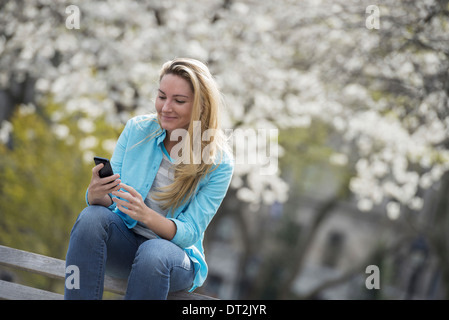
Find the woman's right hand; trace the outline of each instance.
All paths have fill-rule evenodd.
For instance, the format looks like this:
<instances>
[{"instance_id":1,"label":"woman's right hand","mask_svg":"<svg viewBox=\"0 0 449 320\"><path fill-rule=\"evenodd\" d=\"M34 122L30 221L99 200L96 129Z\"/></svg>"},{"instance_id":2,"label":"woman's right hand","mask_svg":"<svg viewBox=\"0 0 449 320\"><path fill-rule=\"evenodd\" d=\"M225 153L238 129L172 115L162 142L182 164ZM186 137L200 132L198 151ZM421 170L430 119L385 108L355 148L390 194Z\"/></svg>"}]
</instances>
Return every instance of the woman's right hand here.
<instances>
[{"instance_id":1,"label":"woman's right hand","mask_svg":"<svg viewBox=\"0 0 449 320\"><path fill-rule=\"evenodd\" d=\"M118 191L120 188L119 186L121 182L119 174L115 174L111 176L103 178L100 178L99 173L100 169L104 166L102 163L95 166L92 170L92 175L90 183L88 187L88 200L89 204L94 205L102 205L108 207L113 203L112 200L108 194L114 191Z\"/></svg>"}]
</instances>

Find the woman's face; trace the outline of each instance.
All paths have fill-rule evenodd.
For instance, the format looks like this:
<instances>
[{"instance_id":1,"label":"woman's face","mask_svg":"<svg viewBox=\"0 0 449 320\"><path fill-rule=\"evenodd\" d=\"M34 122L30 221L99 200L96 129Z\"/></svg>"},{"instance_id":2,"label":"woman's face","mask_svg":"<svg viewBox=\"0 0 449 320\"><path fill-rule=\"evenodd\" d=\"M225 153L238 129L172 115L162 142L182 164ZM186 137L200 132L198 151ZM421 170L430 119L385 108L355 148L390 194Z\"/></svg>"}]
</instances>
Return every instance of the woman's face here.
<instances>
[{"instance_id":1,"label":"woman's face","mask_svg":"<svg viewBox=\"0 0 449 320\"><path fill-rule=\"evenodd\" d=\"M187 129L190 123L193 104L193 93L188 81L179 76L172 74L165 74L161 80L155 105L162 128L166 130L170 134L173 130L182 128Z\"/></svg>"}]
</instances>

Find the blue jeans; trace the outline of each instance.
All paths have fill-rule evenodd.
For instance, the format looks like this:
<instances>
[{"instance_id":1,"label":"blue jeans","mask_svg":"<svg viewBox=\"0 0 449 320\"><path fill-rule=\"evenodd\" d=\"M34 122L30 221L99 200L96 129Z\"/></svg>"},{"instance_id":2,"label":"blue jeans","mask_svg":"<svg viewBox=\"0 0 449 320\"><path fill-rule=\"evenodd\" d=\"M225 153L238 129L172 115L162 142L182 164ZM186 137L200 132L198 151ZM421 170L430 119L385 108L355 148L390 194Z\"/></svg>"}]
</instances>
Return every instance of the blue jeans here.
<instances>
[{"instance_id":1,"label":"blue jeans","mask_svg":"<svg viewBox=\"0 0 449 320\"><path fill-rule=\"evenodd\" d=\"M113 277L128 279L128 284L125 299L166 299L169 292L188 289L192 285L194 277L194 268L193 263L185 252L179 247L168 240L160 239L147 239L128 229L120 217L105 207L92 205L86 208L79 215L72 230L66 258L66 266L74 265L78 267L79 273L79 289L65 287L64 299L102 299L105 273ZM66 279L72 274L66 273Z\"/></svg>"}]
</instances>

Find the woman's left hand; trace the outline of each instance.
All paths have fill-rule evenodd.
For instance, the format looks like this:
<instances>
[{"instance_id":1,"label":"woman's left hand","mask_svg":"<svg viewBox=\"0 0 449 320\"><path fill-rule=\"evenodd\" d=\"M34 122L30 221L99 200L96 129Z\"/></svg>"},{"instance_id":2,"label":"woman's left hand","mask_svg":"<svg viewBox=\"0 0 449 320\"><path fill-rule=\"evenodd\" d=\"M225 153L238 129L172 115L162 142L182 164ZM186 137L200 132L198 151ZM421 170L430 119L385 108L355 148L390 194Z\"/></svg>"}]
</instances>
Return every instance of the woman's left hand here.
<instances>
[{"instance_id":1,"label":"woman's left hand","mask_svg":"<svg viewBox=\"0 0 449 320\"><path fill-rule=\"evenodd\" d=\"M117 205L118 209L132 218L145 224L150 229L163 239L172 240L177 231L176 224L172 221L157 213L148 207L144 202L141 195L132 187L120 182L119 187L129 192L121 191L121 190L112 192L113 195L120 198L113 198L113 200Z\"/></svg>"},{"instance_id":2,"label":"woman's left hand","mask_svg":"<svg viewBox=\"0 0 449 320\"><path fill-rule=\"evenodd\" d=\"M129 192L126 192L121 190L112 192L112 194L120 198L113 198L113 200L117 205L118 209L122 212L126 214L135 220L145 223L145 220L148 219L151 212L149 212L149 208L144 202L141 195L132 187L120 182L119 187Z\"/></svg>"}]
</instances>

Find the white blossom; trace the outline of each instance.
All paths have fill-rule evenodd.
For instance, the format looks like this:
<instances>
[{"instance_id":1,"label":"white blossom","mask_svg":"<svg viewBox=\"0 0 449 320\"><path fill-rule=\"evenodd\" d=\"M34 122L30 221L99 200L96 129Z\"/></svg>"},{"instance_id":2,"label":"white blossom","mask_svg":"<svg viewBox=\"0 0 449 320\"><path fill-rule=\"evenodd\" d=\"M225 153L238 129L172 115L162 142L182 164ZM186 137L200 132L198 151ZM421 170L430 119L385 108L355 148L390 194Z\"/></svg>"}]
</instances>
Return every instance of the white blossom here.
<instances>
[{"instance_id":1,"label":"white blossom","mask_svg":"<svg viewBox=\"0 0 449 320\"><path fill-rule=\"evenodd\" d=\"M367 211L388 198L387 212L391 218L398 218L401 204L417 210L422 206L416 195L419 188L428 189L449 169L449 154L443 145L449 136L449 118L447 114L447 91L427 79L447 74L447 24L436 18L422 28L422 36L418 40L433 50L409 51L402 41L413 39L410 28L399 28L383 19L381 29L371 32L362 26L364 4L360 1L262 1L232 1L226 9L221 1L165 1L158 3L139 1L76 1L82 13L81 30L69 30L64 27L65 7L74 3L67 1L9 1L4 4L0 13L0 87L8 89L12 83L20 83L28 78L35 80L36 105L44 106L48 99L61 107L50 115L52 132L60 139L70 140L70 132L59 123L76 115L81 117L76 124L85 134L94 135L95 121L100 117L116 127L124 123L133 115L154 111L154 101L158 85L158 72L162 63L175 57L188 56L208 62L224 96L226 106L223 122L225 128L263 129L296 127L309 128L319 121L329 125L343 142L354 147L348 155L342 148L329 158L332 163L349 166L355 157L356 173L350 183L350 189L359 201L359 208ZM268 203L286 199L287 185L282 179L279 170L271 175L260 175L261 163L249 163L252 152L264 147L257 143L243 146L246 158L236 168L231 186L238 189L237 197L250 203ZM427 12L426 5L417 3L418 10L408 12L393 0L384 0L381 14L396 16L398 25L411 25ZM85 151L85 160L91 162L90 149L99 144L92 135L81 140L79 147ZM385 83L395 83L409 100L405 103L392 94L387 96ZM0 142L5 143L12 129L10 122L3 122L0 128ZM378 53L384 41L388 41L389 51ZM112 150L113 142L102 142L103 149ZM272 160L282 156L282 148L272 153Z\"/></svg>"},{"instance_id":2,"label":"white blossom","mask_svg":"<svg viewBox=\"0 0 449 320\"><path fill-rule=\"evenodd\" d=\"M0 143L6 144L9 140L9 136L13 129L13 127L11 123L9 121L3 120L0 124Z\"/></svg>"}]
</instances>

